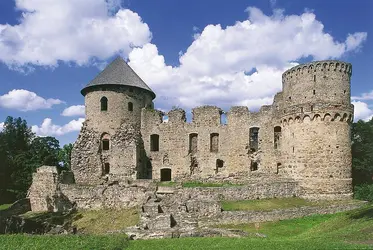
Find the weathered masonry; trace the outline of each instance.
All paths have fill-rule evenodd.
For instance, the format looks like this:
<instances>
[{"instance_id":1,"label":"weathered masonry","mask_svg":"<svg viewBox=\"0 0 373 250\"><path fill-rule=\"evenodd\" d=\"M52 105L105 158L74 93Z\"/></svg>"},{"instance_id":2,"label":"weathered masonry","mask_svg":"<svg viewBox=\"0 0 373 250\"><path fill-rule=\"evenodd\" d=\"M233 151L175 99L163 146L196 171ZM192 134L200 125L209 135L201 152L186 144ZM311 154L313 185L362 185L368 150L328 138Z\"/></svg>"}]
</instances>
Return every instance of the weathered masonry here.
<instances>
[{"instance_id":1,"label":"weathered masonry","mask_svg":"<svg viewBox=\"0 0 373 250\"><path fill-rule=\"evenodd\" d=\"M107 182L124 183L138 179L151 179L159 181L177 181L194 180L219 182L228 180L232 182L247 183L263 178L292 180L298 183L303 197L332 199L337 198L350 198L352 193L351 181L350 123L353 117L353 106L350 101L350 90L351 64L338 61L320 61L296 66L285 72L282 77L282 91L276 94L272 105L263 106L258 112L250 112L247 107L239 106L231 107L227 113L215 106L203 106L192 109L192 121L187 123L185 111L181 109L174 109L165 114L153 108L153 99L157 96L127 64L122 58L117 58L81 91L85 99L86 119L72 152L72 167L77 185L97 185ZM168 123L162 120L163 115L168 115ZM223 114L226 118L226 122L221 122Z\"/></svg>"}]
</instances>

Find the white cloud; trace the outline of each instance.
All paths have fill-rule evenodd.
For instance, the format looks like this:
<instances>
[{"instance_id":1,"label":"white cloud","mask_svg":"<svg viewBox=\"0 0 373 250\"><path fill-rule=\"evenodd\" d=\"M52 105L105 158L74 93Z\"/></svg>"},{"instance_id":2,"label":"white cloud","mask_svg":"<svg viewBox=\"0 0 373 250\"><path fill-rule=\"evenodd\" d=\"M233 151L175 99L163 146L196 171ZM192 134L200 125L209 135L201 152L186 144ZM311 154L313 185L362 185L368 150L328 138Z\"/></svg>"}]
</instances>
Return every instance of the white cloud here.
<instances>
[{"instance_id":1,"label":"white cloud","mask_svg":"<svg viewBox=\"0 0 373 250\"><path fill-rule=\"evenodd\" d=\"M84 118L80 118L77 120L73 120L66 124L62 126L53 124L52 119L46 117L40 127L36 125L32 125L32 132L36 133L39 136L60 136L71 132L80 131L80 130L85 119Z\"/></svg>"},{"instance_id":2,"label":"white cloud","mask_svg":"<svg viewBox=\"0 0 373 250\"><path fill-rule=\"evenodd\" d=\"M367 93L364 93L360 96L356 96L350 97L354 100L373 100L373 90Z\"/></svg>"},{"instance_id":3,"label":"white cloud","mask_svg":"<svg viewBox=\"0 0 373 250\"><path fill-rule=\"evenodd\" d=\"M369 108L368 104L364 102L358 101L353 101L352 103L354 106L354 121L357 121L361 119L361 120L368 121L373 117L373 109Z\"/></svg>"},{"instance_id":4,"label":"white cloud","mask_svg":"<svg viewBox=\"0 0 373 250\"><path fill-rule=\"evenodd\" d=\"M0 24L0 61L6 63L10 68L18 70L29 70L32 65L47 66L57 66L59 61L73 62L79 65L94 63L95 59L104 60L119 52L127 55L133 46L141 46L150 41L151 35L148 25L142 21L138 14L127 9L121 9L120 0L65 0L61 1L39 0L16 0L16 8L23 12L18 25Z\"/></svg>"},{"instance_id":5,"label":"white cloud","mask_svg":"<svg viewBox=\"0 0 373 250\"><path fill-rule=\"evenodd\" d=\"M0 132L3 131L4 127L4 122L0 123Z\"/></svg>"},{"instance_id":6,"label":"white cloud","mask_svg":"<svg viewBox=\"0 0 373 250\"><path fill-rule=\"evenodd\" d=\"M79 117L85 116L85 106L83 105L74 105L69 107L65 109L64 109L61 115L64 116L81 116Z\"/></svg>"},{"instance_id":7,"label":"white cloud","mask_svg":"<svg viewBox=\"0 0 373 250\"><path fill-rule=\"evenodd\" d=\"M173 105L189 108L205 104L212 104L227 108L232 105L247 105L252 109L257 109L264 104L271 104L274 94L281 90L281 75L287 69L296 64L299 59L311 57L316 60L320 60L340 57L347 53L359 48L366 37L366 33L357 33L348 35L346 41L338 42L329 34L325 32L323 24L317 20L315 14L308 12L298 15L285 16L283 10L275 10L272 16L265 15L259 9L251 7L247 9L249 15L248 20L236 22L233 26L209 25L204 28L201 33L196 35L194 40L184 53L180 53L180 66L173 67L166 64L163 56L159 54L156 45L149 43L140 48L135 48L129 55L130 65L153 89L161 98L157 99L157 106L163 109L168 109ZM250 74L246 72L255 72Z\"/></svg>"},{"instance_id":8,"label":"white cloud","mask_svg":"<svg viewBox=\"0 0 373 250\"><path fill-rule=\"evenodd\" d=\"M15 89L10 91L6 94L0 96L0 107L19 110L22 111L29 111L41 109L50 109L53 105L57 105L63 103L63 101L56 99L45 99L39 96L35 93L27 90L21 89Z\"/></svg>"}]
</instances>

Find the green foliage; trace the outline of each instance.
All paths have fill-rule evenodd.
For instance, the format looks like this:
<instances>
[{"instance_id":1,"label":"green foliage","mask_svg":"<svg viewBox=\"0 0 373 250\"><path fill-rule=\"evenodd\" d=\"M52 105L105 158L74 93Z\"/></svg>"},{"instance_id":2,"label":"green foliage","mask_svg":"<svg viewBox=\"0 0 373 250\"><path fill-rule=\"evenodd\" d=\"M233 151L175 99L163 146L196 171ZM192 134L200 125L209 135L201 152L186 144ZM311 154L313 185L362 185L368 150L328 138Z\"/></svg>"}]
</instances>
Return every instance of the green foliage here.
<instances>
[{"instance_id":1,"label":"green foliage","mask_svg":"<svg viewBox=\"0 0 373 250\"><path fill-rule=\"evenodd\" d=\"M71 169L71 153L73 148L73 144L69 143L71 144L65 144L61 150L59 152L58 156L59 162L62 162L63 167L66 168Z\"/></svg>"},{"instance_id":2,"label":"green foliage","mask_svg":"<svg viewBox=\"0 0 373 250\"><path fill-rule=\"evenodd\" d=\"M0 211L3 210L7 209L13 204L4 204L0 205Z\"/></svg>"},{"instance_id":3,"label":"green foliage","mask_svg":"<svg viewBox=\"0 0 373 250\"><path fill-rule=\"evenodd\" d=\"M8 203L24 197L32 181L32 174L40 165L58 165L58 160L59 142L53 137L36 137L34 133L32 133L31 128L27 126L27 122L20 118L15 118L8 116L4 123L4 128L0 135L0 203Z\"/></svg>"},{"instance_id":4,"label":"green foliage","mask_svg":"<svg viewBox=\"0 0 373 250\"><path fill-rule=\"evenodd\" d=\"M362 184L362 185L354 187L354 198L356 199L368 201L373 201L373 184Z\"/></svg>"},{"instance_id":5,"label":"green foliage","mask_svg":"<svg viewBox=\"0 0 373 250\"><path fill-rule=\"evenodd\" d=\"M353 123L351 131L352 139L352 155L353 177L353 181L354 185L359 185L365 183L373 183L373 117L370 121L366 122L360 120L356 123Z\"/></svg>"}]
</instances>

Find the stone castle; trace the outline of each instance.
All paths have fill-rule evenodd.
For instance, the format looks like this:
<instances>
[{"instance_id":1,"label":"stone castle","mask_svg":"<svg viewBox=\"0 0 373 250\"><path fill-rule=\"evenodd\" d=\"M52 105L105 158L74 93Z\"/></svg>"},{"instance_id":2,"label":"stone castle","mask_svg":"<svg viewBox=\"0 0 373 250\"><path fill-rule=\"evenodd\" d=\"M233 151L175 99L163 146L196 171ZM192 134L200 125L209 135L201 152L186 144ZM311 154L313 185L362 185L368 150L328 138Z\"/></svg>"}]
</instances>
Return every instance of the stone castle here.
<instances>
[{"instance_id":1,"label":"stone castle","mask_svg":"<svg viewBox=\"0 0 373 250\"><path fill-rule=\"evenodd\" d=\"M42 167L34 175L34 182L30 189L30 199L33 210L44 210L50 206L46 197L62 196L84 208L125 207L141 204L147 200L147 193L155 183L162 181L185 182L189 181L208 182L224 182L245 185L235 191L219 190L219 199L247 199L297 196L312 199L348 199L352 196L350 124L353 118L353 106L350 100L350 80L352 69L351 64L333 60L313 62L296 66L282 73L282 91L276 94L272 105L262 106L258 112L250 112L246 106L233 106L227 113L215 106L203 106L192 109L192 122L186 122L186 112L178 108L165 113L154 108L153 101L156 95L122 58L118 57L81 91L85 99L86 119L73 149L71 160L71 172L64 172L59 176L53 168ZM168 116L168 122L164 121L163 116ZM195 194L185 191L189 193L189 198ZM182 197L184 191L178 191Z\"/></svg>"}]
</instances>

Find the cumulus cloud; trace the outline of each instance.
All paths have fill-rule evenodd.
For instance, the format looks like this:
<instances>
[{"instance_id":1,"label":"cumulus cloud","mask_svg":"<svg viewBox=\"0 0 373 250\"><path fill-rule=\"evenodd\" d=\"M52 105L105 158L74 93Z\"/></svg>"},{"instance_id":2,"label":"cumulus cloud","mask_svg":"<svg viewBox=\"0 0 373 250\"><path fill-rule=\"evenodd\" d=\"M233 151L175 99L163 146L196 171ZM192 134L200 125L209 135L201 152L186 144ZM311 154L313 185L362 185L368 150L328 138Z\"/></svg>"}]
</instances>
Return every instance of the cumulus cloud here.
<instances>
[{"instance_id":1,"label":"cumulus cloud","mask_svg":"<svg viewBox=\"0 0 373 250\"><path fill-rule=\"evenodd\" d=\"M79 117L85 116L85 106L83 105L74 105L69 107L65 109L64 109L61 115L64 116L81 116Z\"/></svg>"},{"instance_id":2,"label":"cumulus cloud","mask_svg":"<svg viewBox=\"0 0 373 250\"><path fill-rule=\"evenodd\" d=\"M72 62L81 65L92 63L96 60L105 60L118 52L127 55L133 46L141 46L150 41L151 35L148 25L142 21L138 14L127 9L121 9L120 0L65 0L61 1L39 0L15 0L16 8L22 12L19 25L0 24L0 61L5 62L11 69L21 70L32 67L31 65L46 66L57 66L59 61Z\"/></svg>"},{"instance_id":3,"label":"cumulus cloud","mask_svg":"<svg viewBox=\"0 0 373 250\"><path fill-rule=\"evenodd\" d=\"M271 104L274 94L281 90L281 75L287 69L295 65L299 59L311 57L316 60L338 58L359 48L366 39L366 33L361 32L348 35L345 41L337 41L329 34L324 31L324 26L316 17L314 13L306 12L300 15L293 15L285 16L283 10L274 10L273 15L267 16L258 8L248 7L248 20L236 22L233 26L208 25L198 34L194 36L194 40L184 53L180 53L180 65L175 67L167 65L163 56L159 54L156 45L149 43L140 48L133 49L129 55L130 65L153 89L158 94L157 106L164 109L174 106L180 106L188 108L206 104L214 104L224 108L234 105L246 105L255 110L264 104Z\"/></svg>"},{"instance_id":4,"label":"cumulus cloud","mask_svg":"<svg viewBox=\"0 0 373 250\"><path fill-rule=\"evenodd\" d=\"M41 125L42 126L34 125L31 127L32 131L33 132L37 134L39 136L59 136L64 135L71 132L80 131L80 130L85 119L84 118L80 118L77 120L73 120L66 124L62 126L54 124L53 125L52 119L48 118L46 118Z\"/></svg>"},{"instance_id":5,"label":"cumulus cloud","mask_svg":"<svg viewBox=\"0 0 373 250\"><path fill-rule=\"evenodd\" d=\"M371 108L369 108L369 106L367 103L359 101L353 101L352 103L354 106L354 121L362 120L367 121L369 121L373 116L373 109Z\"/></svg>"},{"instance_id":6,"label":"cumulus cloud","mask_svg":"<svg viewBox=\"0 0 373 250\"><path fill-rule=\"evenodd\" d=\"M360 96L353 96L352 99L355 100L373 100L373 90L369 91L371 92L361 94Z\"/></svg>"},{"instance_id":7,"label":"cumulus cloud","mask_svg":"<svg viewBox=\"0 0 373 250\"><path fill-rule=\"evenodd\" d=\"M53 105L57 105L63 103L63 101L56 99L45 99L39 96L35 93L27 90L21 89L15 89L10 91L6 94L0 96L0 107L11 109L14 109L22 111L29 111L41 109L50 109Z\"/></svg>"}]
</instances>

